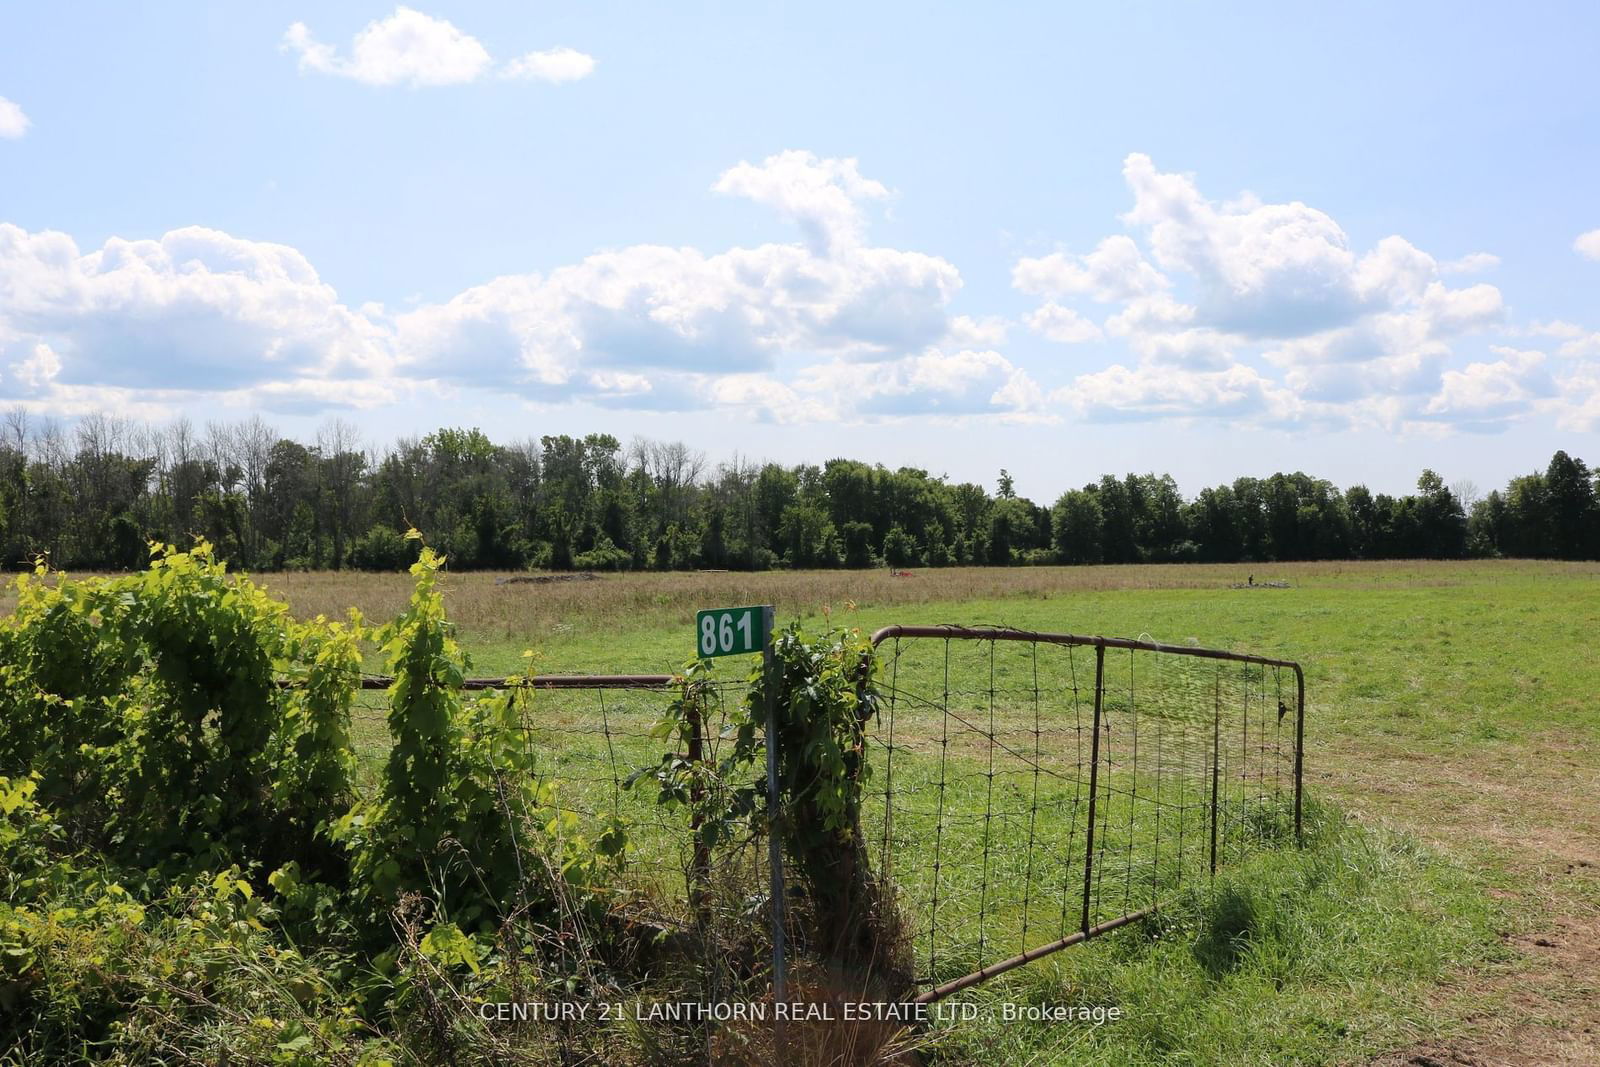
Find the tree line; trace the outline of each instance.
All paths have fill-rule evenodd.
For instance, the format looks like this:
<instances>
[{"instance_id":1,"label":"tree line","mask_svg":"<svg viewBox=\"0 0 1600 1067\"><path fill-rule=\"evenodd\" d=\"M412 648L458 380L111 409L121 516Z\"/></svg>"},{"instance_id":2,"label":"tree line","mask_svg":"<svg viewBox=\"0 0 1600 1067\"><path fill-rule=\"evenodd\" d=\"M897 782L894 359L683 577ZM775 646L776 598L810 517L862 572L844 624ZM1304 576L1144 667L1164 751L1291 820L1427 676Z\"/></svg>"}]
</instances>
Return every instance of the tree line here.
<instances>
[{"instance_id":1,"label":"tree line","mask_svg":"<svg viewBox=\"0 0 1600 1067\"><path fill-rule=\"evenodd\" d=\"M790 466L736 458L715 464L685 444L636 439L626 446L610 434L554 435L508 444L496 444L477 429L446 428L372 449L347 422L331 421L308 443L281 436L260 418L197 427L183 419L156 428L100 414L81 418L69 429L16 410L0 419L0 563L14 569L45 555L55 567L77 570L130 570L147 564L151 540L184 545L203 535L237 568L399 570L417 556L403 532L414 526L459 569L718 569L1177 562L1256 562L1325 559L1520 557L1591 559L1600 557L1600 479L1581 460L1558 451L1545 466L1481 497L1471 482L1448 485L1432 470L1423 470L1414 493L1394 497L1357 485L1344 490L1301 472L1238 478L1185 499L1170 474L1106 475L1045 505L1020 497L1003 469L994 490L909 467L893 469L848 459Z\"/></svg>"}]
</instances>

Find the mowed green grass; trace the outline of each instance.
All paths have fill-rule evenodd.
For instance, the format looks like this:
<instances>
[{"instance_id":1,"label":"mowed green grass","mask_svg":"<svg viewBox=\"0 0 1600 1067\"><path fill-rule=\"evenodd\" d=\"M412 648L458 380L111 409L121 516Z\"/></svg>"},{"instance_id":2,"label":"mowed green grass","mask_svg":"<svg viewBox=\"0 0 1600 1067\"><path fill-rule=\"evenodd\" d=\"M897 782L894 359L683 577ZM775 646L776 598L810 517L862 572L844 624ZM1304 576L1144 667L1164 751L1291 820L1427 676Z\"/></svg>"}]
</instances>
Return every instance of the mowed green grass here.
<instances>
[{"instance_id":1,"label":"mowed green grass","mask_svg":"<svg viewBox=\"0 0 1600 1067\"><path fill-rule=\"evenodd\" d=\"M882 584L881 575L866 577L854 611L842 603L831 604L831 622L871 630L890 624L978 624L1115 636L1147 636L1173 645L1187 642L1296 660L1306 668L1313 745L1355 730L1441 748L1472 740L1500 741L1499 733L1570 727L1592 741L1600 732L1590 699L1600 681L1600 664L1588 653L1600 616L1600 564L1407 562L1390 565L1297 565L1271 570L1261 567L1215 568L1212 587L1168 588L1160 583L1178 567L1095 568L1125 572L1125 582L1115 588L1077 588L1073 569L1042 568L1022 574L1034 581L1013 596L906 604L874 604L870 584ZM522 650L532 647L539 669L550 672L673 671L693 654L692 610L606 617L602 626L589 626L581 610L527 640L468 629L462 635L483 674L518 669ZM960 586L959 572L922 571L900 583L921 583L918 594L934 596L941 581ZM1292 588L1230 589L1248 570L1259 582L1287 576ZM798 604L778 616L820 626L822 614ZM593 595L600 609L614 586L637 580L623 576L601 580ZM768 593L761 576L750 576L743 591L751 602ZM482 576L462 575L449 578L463 598ZM524 585L525 597L537 600L542 590ZM1140 582L1143 571L1156 572L1149 587ZM1059 590L1047 581L1054 572L1063 576Z\"/></svg>"}]
</instances>

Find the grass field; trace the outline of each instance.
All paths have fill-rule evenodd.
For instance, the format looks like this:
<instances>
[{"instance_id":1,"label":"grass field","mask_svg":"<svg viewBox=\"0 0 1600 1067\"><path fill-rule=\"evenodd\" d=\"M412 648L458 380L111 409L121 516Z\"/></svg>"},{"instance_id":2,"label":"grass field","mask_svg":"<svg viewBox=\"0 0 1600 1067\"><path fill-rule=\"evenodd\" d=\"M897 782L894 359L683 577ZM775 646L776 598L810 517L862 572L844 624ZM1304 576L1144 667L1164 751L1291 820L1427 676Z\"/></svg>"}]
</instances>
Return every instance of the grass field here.
<instances>
[{"instance_id":1,"label":"grass field","mask_svg":"<svg viewBox=\"0 0 1600 1067\"><path fill-rule=\"evenodd\" d=\"M995 1063L1318 1062L1600 1063L1600 660L1592 652L1600 624L1600 564L1489 562L921 570L907 579L876 572L632 575L546 584L497 584L495 574L448 576L445 600L480 675L518 671L529 648L543 673L672 672L692 653L692 612L701 607L773 602L779 616L873 628L890 623L989 624L1198 644L1298 660L1307 674L1307 789L1314 800L1311 849L1266 852L1227 872L1213 888L1191 882L1154 923L1072 949L962 995L983 1008L981 1019L939 1031L935 1048L947 1061ZM293 574L264 579L302 615L341 614L354 604L375 621L396 613L410 588L405 576ZM1015 1002L1122 1005L1125 1021L1101 1026L1001 1022L1000 1005ZM550 722L587 732L594 708L545 700ZM369 762L382 756L377 723L361 735ZM1234 588L1249 576L1290 588ZM567 758L600 759L595 749Z\"/></svg>"}]
</instances>

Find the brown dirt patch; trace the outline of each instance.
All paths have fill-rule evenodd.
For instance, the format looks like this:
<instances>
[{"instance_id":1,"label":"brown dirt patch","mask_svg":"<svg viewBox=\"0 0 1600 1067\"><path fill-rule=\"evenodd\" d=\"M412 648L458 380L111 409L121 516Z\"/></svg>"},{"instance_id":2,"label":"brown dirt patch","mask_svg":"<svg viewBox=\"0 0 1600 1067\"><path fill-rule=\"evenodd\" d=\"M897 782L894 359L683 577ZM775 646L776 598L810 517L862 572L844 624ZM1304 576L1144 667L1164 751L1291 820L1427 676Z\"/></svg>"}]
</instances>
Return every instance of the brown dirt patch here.
<instances>
[{"instance_id":1,"label":"brown dirt patch","mask_svg":"<svg viewBox=\"0 0 1600 1067\"><path fill-rule=\"evenodd\" d=\"M1489 894L1503 901L1515 927L1503 936L1516 957L1506 965L1456 978L1439 990L1434 1001L1440 1014L1461 1020L1451 1041L1412 1046L1371 1060L1372 1067L1480 1067L1600 1064L1600 820L1595 817L1595 798L1600 795L1600 773L1567 737L1550 735L1478 754L1458 751L1444 757L1372 743L1365 751L1345 751L1320 775L1322 787L1360 817L1401 828L1460 858L1502 866L1517 876L1517 889L1491 888Z\"/></svg>"}]
</instances>

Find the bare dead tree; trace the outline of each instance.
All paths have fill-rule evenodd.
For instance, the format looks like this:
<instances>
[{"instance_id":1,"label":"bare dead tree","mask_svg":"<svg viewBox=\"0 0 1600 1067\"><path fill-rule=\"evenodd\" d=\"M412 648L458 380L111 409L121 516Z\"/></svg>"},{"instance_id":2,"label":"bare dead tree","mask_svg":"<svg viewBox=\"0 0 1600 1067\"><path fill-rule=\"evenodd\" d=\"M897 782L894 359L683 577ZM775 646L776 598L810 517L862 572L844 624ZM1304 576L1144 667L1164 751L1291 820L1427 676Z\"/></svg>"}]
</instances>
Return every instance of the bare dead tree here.
<instances>
[{"instance_id":1,"label":"bare dead tree","mask_svg":"<svg viewBox=\"0 0 1600 1067\"><path fill-rule=\"evenodd\" d=\"M687 524L691 495L688 491L699 483L706 468L706 455L680 442L658 442L637 437L629 450L646 473L660 500L660 512L667 521L682 525Z\"/></svg>"},{"instance_id":2,"label":"bare dead tree","mask_svg":"<svg viewBox=\"0 0 1600 1067\"><path fill-rule=\"evenodd\" d=\"M7 410L4 416L4 437L17 452L25 456L29 454L31 438L28 409L22 405L15 405Z\"/></svg>"},{"instance_id":3,"label":"bare dead tree","mask_svg":"<svg viewBox=\"0 0 1600 1067\"><path fill-rule=\"evenodd\" d=\"M321 468L324 472L324 487L330 495L330 531L333 543L333 568L342 569L347 537L353 524L358 485L365 464L359 432L353 424L336 417L324 423L317 433L317 448L322 458Z\"/></svg>"}]
</instances>

